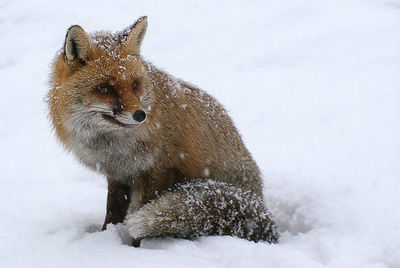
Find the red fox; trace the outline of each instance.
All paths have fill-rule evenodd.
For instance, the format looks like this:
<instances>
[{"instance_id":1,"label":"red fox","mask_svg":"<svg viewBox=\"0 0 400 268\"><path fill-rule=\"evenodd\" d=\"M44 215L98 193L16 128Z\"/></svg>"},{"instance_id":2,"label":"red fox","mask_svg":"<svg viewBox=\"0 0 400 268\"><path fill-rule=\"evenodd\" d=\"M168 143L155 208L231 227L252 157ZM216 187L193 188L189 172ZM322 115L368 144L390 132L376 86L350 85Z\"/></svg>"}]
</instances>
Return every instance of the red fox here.
<instances>
[{"instance_id":1,"label":"red fox","mask_svg":"<svg viewBox=\"0 0 400 268\"><path fill-rule=\"evenodd\" d=\"M51 119L57 136L66 149L74 154L81 163L107 177L108 185L107 210L103 230L111 223L125 222L136 247L143 238L170 237L191 239L207 235L232 235L252 241L277 242L279 235L277 226L263 202L262 183L259 169L243 142L225 109L211 96L202 90L159 69L140 56L140 49L147 27L147 17L142 17L121 33L112 34L103 32L89 35L78 25L71 26L67 32L63 49L56 55L50 77L50 90L47 96Z\"/></svg>"}]
</instances>

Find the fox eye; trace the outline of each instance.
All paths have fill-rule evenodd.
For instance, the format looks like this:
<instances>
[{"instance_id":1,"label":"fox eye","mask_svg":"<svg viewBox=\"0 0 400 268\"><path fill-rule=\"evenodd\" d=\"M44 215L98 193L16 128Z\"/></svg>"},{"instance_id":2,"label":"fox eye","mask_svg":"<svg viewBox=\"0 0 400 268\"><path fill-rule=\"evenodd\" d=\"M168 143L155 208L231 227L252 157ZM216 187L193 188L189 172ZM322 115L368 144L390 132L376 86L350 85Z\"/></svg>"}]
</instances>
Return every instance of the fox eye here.
<instances>
[{"instance_id":1,"label":"fox eye","mask_svg":"<svg viewBox=\"0 0 400 268\"><path fill-rule=\"evenodd\" d=\"M132 91L136 91L139 87L140 82L137 80L135 80L132 85Z\"/></svg>"},{"instance_id":2,"label":"fox eye","mask_svg":"<svg viewBox=\"0 0 400 268\"><path fill-rule=\"evenodd\" d=\"M109 86L98 86L97 88L97 92L102 95L105 95L110 94L114 91L113 90L112 86L107 85Z\"/></svg>"}]
</instances>

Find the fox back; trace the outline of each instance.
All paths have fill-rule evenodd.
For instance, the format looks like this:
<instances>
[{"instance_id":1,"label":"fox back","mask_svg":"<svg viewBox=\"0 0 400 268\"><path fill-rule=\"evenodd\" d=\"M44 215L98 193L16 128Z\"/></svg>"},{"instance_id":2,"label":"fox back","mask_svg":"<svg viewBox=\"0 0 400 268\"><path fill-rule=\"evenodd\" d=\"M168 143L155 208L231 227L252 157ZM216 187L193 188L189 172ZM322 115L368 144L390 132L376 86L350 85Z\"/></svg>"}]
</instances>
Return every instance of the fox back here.
<instances>
[{"instance_id":1,"label":"fox back","mask_svg":"<svg viewBox=\"0 0 400 268\"><path fill-rule=\"evenodd\" d=\"M204 91L157 68L140 56L140 49L147 27L147 17L142 17L134 24L123 31L115 34L100 32L90 35L77 25L70 27L67 33L63 49L58 53L53 64L50 80L51 88L48 97L50 116L58 138L67 150L72 152L82 164L106 176L109 184L108 208L109 218L105 223L115 223L124 219L127 212L130 219L146 206L147 212L152 203L172 195L177 191L174 198L193 198L186 195L177 193L183 189L199 189L199 187L190 188L190 184L203 185L206 180L223 183L222 190L234 187L244 193L249 192L262 203L262 184L259 169L244 145L240 136L225 109L212 97ZM159 233L140 232L140 238L167 235L169 231ZM270 237L272 242L278 238L273 224L266 230L275 233ZM121 214L117 219L112 217L112 207ZM188 237L187 233L176 230L177 237ZM127 197L128 203L124 203L120 200L122 195ZM154 205L154 209L161 211L160 205ZM129 221L140 225L142 220ZM273 223L265 212L269 224ZM258 237L250 240L258 240L264 238ZM227 234L239 235L228 231Z\"/></svg>"}]
</instances>

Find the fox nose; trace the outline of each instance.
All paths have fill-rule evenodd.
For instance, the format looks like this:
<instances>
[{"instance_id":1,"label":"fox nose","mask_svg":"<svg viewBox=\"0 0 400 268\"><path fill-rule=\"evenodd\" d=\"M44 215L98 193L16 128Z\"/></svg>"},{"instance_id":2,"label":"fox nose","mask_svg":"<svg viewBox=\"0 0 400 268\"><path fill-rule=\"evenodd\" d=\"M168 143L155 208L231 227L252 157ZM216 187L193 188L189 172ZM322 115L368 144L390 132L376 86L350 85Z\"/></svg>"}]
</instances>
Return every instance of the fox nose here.
<instances>
[{"instance_id":1,"label":"fox nose","mask_svg":"<svg viewBox=\"0 0 400 268\"><path fill-rule=\"evenodd\" d=\"M140 122L144 121L146 117L146 113L142 110L137 110L133 115L133 119L136 121Z\"/></svg>"}]
</instances>

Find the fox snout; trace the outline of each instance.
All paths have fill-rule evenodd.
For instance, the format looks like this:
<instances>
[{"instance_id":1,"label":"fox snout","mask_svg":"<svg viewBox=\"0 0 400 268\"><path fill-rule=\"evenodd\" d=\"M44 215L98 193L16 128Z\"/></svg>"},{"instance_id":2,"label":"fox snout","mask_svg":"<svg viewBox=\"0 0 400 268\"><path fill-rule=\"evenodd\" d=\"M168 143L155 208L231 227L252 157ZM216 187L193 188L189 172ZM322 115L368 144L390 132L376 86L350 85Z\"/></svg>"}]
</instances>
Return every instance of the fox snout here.
<instances>
[{"instance_id":1,"label":"fox snout","mask_svg":"<svg viewBox=\"0 0 400 268\"><path fill-rule=\"evenodd\" d=\"M125 110L123 105L114 105L112 109L106 107L108 106L103 104L96 104L91 106L90 112L94 111L100 114L104 120L110 124L115 125L126 127L132 127L136 125L140 124L144 122L147 116L146 112L140 109L136 110L133 112ZM96 121L100 123L102 121Z\"/></svg>"},{"instance_id":2,"label":"fox snout","mask_svg":"<svg viewBox=\"0 0 400 268\"><path fill-rule=\"evenodd\" d=\"M141 123L145 120L147 115L145 111L138 109L140 110L136 110L132 115L133 120L134 120L139 123ZM123 115L124 106L121 104L116 104L118 105L114 105L113 110L113 114L116 119L120 116L121 112Z\"/></svg>"}]
</instances>

